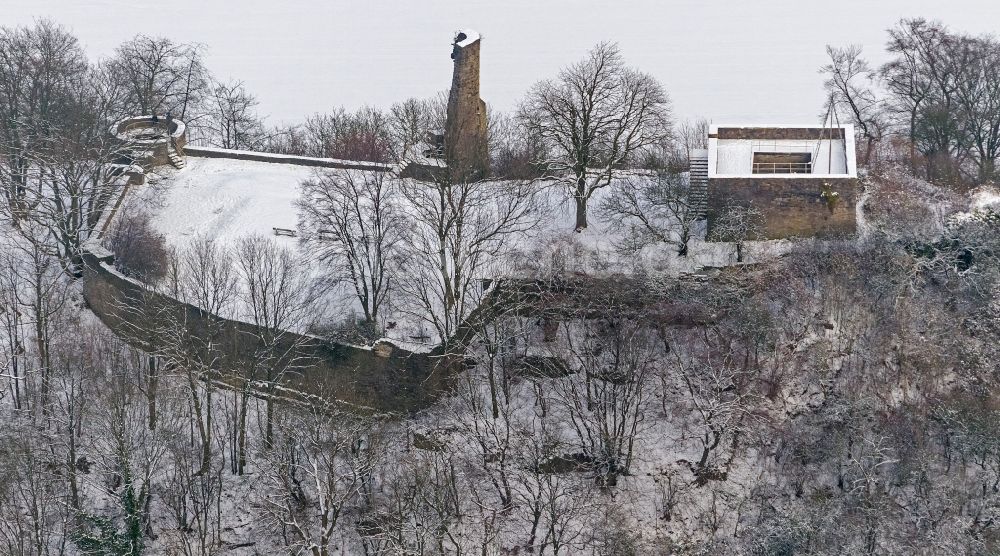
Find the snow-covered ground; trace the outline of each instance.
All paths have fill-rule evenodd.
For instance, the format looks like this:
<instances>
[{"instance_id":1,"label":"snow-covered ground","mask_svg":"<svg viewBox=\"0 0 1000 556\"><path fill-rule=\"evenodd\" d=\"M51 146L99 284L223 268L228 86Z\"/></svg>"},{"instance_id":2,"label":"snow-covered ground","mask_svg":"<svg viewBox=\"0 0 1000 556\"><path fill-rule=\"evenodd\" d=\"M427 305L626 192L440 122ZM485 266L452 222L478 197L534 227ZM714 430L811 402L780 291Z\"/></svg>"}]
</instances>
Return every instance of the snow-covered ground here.
<instances>
[{"instance_id":1,"label":"snow-covered ground","mask_svg":"<svg viewBox=\"0 0 1000 556\"><path fill-rule=\"evenodd\" d=\"M158 168L159 175L153 177L148 184L132 188L124 202L121 214L144 212L149 214L152 227L163 236L168 246L183 252L195 240L211 240L224 249L233 249L244 239L255 236L266 238L278 246L292 251L300 272L304 273L303 282L318 293L311 310L315 319L310 324L338 324L361 311L354 297L343 287L328 281L329 270L301 246L298 238L290 233L298 229L298 210L295 203L300 198L300 184L318 171L362 172L358 170L333 170L300 165L218 158L188 157L186 167L180 170ZM229 316L244 321L240 306L236 306ZM410 334L408 327L402 327L398 334Z\"/></svg>"},{"instance_id":2,"label":"snow-covered ground","mask_svg":"<svg viewBox=\"0 0 1000 556\"><path fill-rule=\"evenodd\" d=\"M983 209L988 207L1000 210L1000 189L993 187L984 187L979 189L972 194L972 209Z\"/></svg>"},{"instance_id":3,"label":"snow-covered ground","mask_svg":"<svg viewBox=\"0 0 1000 556\"><path fill-rule=\"evenodd\" d=\"M189 158L185 169L167 175L156 183L135 189L128 206L147 210L157 231L163 234L169 244L180 246L199 236L228 243L251 234L274 236L273 228L295 230L297 226L297 212L294 204L299 195L299 184L314 172L312 167L217 158ZM287 247L295 247L297 243L295 237L275 236L276 241Z\"/></svg>"},{"instance_id":4,"label":"snow-covered ground","mask_svg":"<svg viewBox=\"0 0 1000 556\"><path fill-rule=\"evenodd\" d=\"M297 230L298 214L295 204L300 195L300 183L314 174L315 167L230 159L189 157L185 169L177 171L170 170L154 183L135 189L126 203L129 208L147 210L151 215L154 226L170 244L180 247L198 236L230 244L248 235L270 236L281 245L298 249L297 238L274 235L274 228ZM610 272L622 269L621 265L635 264L635 257L616 257L616 242L620 240L596 214L596 209L609 190L605 188L596 192L590 203L589 227L580 234L573 231L575 205L557 185L544 191L541 222L528 233L515 239L518 251L527 252L540 245L553 242L573 243L593 256L605 259ZM643 258L660 258L658 269L670 273L695 270L704 266L721 266L730 262L732 246L704 241L704 225L696 228L689 259L670 257L673 249L665 248ZM761 242L749 252L771 252L779 242ZM338 172L361 172L354 170L332 170Z\"/></svg>"},{"instance_id":5,"label":"snow-covered ground","mask_svg":"<svg viewBox=\"0 0 1000 556\"><path fill-rule=\"evenodd\" d=\"M291 233L299 227L300 184L318 171L363 174L362 170L335 170L299 165L237 159L188 157L185 169L159 168L148 184L131 189L124 201L121 215L141 211L149 214L154 228L170 246L182 253L193 240L206 239L230 249L249 236L260 236L293 251L310 286L320 293L315 309L321 324L337 325L362 312L358 301L347 284L331 284L329 262L322 262ZM678 256L676 246L664 244L645 248L639 255L619 250L622 237L614 232L615 228L601 219L600 206L613 187L629 187L621 183L597 190L589 203L589 228L579 233L574 231L575 205L562 185L539 182L537 222L507 237L510 247L504 254L512 260L493 260L486 272L505 276L541 274L552 272L603 276L642 271L667 277L735 263L735 249L729 244L704 241L704 222L696 223L687 256ZM394 302L387 316L389 339L411 350L429 349L440 340L421 319ZM790 248L792 241L749 242L744 250L747 263L776 256ZM230 316L239 319L243 312L236 306Z\"/></svg>"}]
</instances>

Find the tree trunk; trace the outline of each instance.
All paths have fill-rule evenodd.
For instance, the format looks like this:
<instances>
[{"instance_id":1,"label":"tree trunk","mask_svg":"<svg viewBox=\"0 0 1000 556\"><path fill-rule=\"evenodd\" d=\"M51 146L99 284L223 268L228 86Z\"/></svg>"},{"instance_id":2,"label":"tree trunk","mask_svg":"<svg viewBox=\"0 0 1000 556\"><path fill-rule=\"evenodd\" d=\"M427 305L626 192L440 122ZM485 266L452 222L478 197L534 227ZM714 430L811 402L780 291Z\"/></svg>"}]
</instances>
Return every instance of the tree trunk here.
<instances>
[{"instance_id":1,"label":"tree trunk","mask_svg":"<svg viewBox=\"0 0 1000 556\"><path fill-rule=\"evenodd\" d=\"M495 359L491 357L489 361L488 370L488 380L491 402L492 419L497 419L499 416L499 407L496 381L495 374Z\"/></svg>"},{"instance_id":2,"label":"tree trunk","mask_svg":"<svg viewBox=\"0 0 1000 556\"><path fill-rule=\"evenodd\" d=\"M212 408L212 398L211 377L206 381L205 408L205 420L202 437L203 435L202 455L201 468L198 473L200 475L210 473L211 457Z\"/></svg>"},{"instance_id":3,"label":"tree trunk","mask_svg":"<svg viewBox=\"0 0 1000 556\"><path fill-rule=\"evenodd\" d=\"M587 198L580 196L575 197L576 207L576 218L575 231L580 232L588 227L587 218Z\"/></svg>"},{"instance_id":4,"label":"tree trunk","mask_svg":"<svg viewBox=\"0 0 1000 556\"><path fill-rule=\"evenodd\" d=\"M238 439L236 473L243 476L245 469L246 462L247 426L247 419L249 400L250 395L248 383L245 382L240 402L238 421L237 438Z\"/></svg>"},{"instance_id":5,"label":"tree trunk","mask_svg":"<svg viewBox=\"0 0 1000 556\"><path fill-rule=\"evenodd\" d=\"M41 366L41 384L40 403L43 416L48 416L48 406L50 386L50 376L48 343L42 325L38 324L36 327L36 345L39 352L39 358Z\"/></svg>"},{"instance_id":6,"label":"tree trunk","mask_svg":"<svg viewBox=\"0 0 1000 556\"><path fill-rule=\"evenodd\" d=\"M980 184L990 181L994 176L996 172L996 165L995 160L989 159L984 159L980 166L978 180Z\"/></svg>"},{"instance_id":7,"label":"tree trunk","mask_svg":"<svg viewBox=\"0 0 1000 556\"><path fill-rule=\"evenodd\" d=\"M264 441L265 448L269 450L273 448L273 435L274 437L273 428L274 408L271 396L265 401L266 413L265 442Z\"/></svg>"},{"instance_id":8,"label":"tree trunk","mask_svg":"<svg viewBox=\"0 0 1000 556\"><path fill-rule=\"evenodd\" d=\"M75 438L75 421L80 418L76 415L75 398L75 394L69 401L69 424L67 428L69 445L68 444L67 463L67 475L70 492L70 500L72 508L78 512L80 509L80 503L79 490L76 469L77 452Z\"/></svg>"},{"instance_id":9,"label":"tree trunk","mask_svg":"<svg viewBox=\"0 0 1000 556\"><path fill-rule=\"evenodd\" d=\"M158 375L157 362L154 356L150 355L148 358L148 377L147 394L148 416L148 428L152 431L156 429L157 417L157 407Z\"/></svg>"}]
</instances>

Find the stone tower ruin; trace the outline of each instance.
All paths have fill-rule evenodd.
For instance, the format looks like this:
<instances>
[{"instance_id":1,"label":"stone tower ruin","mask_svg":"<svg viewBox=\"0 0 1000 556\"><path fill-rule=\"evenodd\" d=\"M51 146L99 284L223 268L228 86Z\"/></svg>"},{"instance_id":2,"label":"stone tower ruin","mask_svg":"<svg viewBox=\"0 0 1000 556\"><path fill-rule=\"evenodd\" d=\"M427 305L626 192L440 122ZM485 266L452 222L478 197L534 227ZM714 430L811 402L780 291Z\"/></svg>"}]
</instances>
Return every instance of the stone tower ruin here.
<instances>
[{"instance_id":1,"label":"stone tower ruin","mask_svg":"<svg viewBox=\"0 0 1000 556\"><path fill-rule=\"evenodd\" d=\"M453 42L452 58L454 63L453 78L447 108L447 119L444 139L446 160L453 180L474 180L483 178L488 174L489 164L487 149L487 119L485 102L480 98L480 35L474 31L466 30L457 33Z\"/></svg>"}]
</instances>

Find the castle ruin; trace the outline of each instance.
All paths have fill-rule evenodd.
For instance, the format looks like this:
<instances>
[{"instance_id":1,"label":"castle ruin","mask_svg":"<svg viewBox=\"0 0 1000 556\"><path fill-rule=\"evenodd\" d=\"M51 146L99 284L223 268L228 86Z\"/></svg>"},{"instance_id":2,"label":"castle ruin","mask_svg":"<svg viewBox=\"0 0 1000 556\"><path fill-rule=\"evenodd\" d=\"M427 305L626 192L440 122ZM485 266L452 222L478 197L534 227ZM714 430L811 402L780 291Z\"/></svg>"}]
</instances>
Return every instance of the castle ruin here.
<instances>
[{"instance_id":1,"label":"castle ruin","mask_svg":"<svg viewBox=\"0 0 1000 556\"><path fill-rule=\"evenodd\" d=\"M456 33L451 56L454 64L453 77L447 108L447 119L444 137L445 157L449 167L452 179L461 181L480 179L487 175L489 164L487 149L487 119L485 102L480 98L480 50L481 38L475 31L466 30Z\"/></svg>"}]
</instances>

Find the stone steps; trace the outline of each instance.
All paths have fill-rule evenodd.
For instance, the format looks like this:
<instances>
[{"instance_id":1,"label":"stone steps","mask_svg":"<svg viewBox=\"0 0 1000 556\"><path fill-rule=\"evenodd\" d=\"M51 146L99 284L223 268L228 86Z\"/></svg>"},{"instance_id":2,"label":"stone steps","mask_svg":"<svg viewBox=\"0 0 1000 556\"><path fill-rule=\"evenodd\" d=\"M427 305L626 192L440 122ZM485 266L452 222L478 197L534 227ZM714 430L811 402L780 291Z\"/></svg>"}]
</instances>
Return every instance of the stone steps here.
<instances>
[{"instance_id":1,"label":"stone steps","mask_svg":"<svg viewBox=\"0 0 1000 556\"><path fill-rule=\"evenodd\" d=\"M168 154L171 165L175 168L180 169L184 168L186 164L185 160L181 157L174 153Z\"/></svg>"},{"instance_id":2,"label":"stone steps","mask_svg":"<svg viewBox=\"0 0 1000 556\"><path fill-rule=\"evenodd\" d=\"M175 144L168 139L167 155L171 165L177 169L183 169L186 165L185 158L179 153Z\"/></svg>"},{"instance_id":3,"label":"stone steps","mask_svg":"<svg viewBox=\"0 0 1000 556\"><path fill-rule=\"evenodd\" d=\"M690 182L689 199L698 219L704 218L707 210L708 161L707 157L698 157L692 156L690 160L690 171L689 178Z\"/></svg>"}]
</instances>

